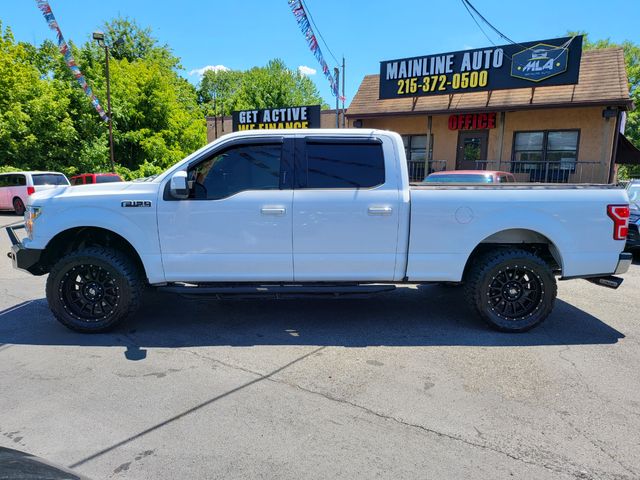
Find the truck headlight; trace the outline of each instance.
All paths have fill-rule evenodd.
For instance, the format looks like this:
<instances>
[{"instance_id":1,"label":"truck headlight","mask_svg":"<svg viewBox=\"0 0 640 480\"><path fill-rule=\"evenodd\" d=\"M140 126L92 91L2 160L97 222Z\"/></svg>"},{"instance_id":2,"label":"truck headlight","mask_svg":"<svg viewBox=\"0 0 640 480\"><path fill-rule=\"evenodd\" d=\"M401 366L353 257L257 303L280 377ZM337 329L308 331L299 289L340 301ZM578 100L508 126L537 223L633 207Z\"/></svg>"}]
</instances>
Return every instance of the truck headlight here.
<instances>
[{"instance_id":1,"label":"truck headlight","mask_svg":"<svg viewBox=\"0 0 640 480\"><path fill-rule=\"evenodd\" d=\"M32 239L33 230L35 221L40 215L42 211L41 207L27 206L25 212L24 216L25 224L25 228L27 232L29 238Z\"/></svg>"}]
</instances>

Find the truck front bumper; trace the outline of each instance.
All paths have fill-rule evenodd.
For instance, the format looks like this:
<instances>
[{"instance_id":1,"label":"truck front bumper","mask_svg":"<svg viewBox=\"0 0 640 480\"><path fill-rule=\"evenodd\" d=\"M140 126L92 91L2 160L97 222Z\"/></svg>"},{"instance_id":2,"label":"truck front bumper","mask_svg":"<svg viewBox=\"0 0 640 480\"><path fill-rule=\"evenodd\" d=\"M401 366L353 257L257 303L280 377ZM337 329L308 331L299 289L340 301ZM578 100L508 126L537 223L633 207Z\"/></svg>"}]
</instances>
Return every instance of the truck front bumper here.
<instances>
[{"instance_id":1,"label":"truck front bumper","mask_svg":"<svg viewBox=\"0 0 640 480\"><path fill-rule=\"evenodd\" d=\"M6 227L7 233L12 244L10 253L8 252L7 256L12 259L13 267L30 273L34 275L41 275L45 273L40 262L42 255L42 250L38 249L32 249L24 247L17 236L15 230L24 229L24 224L21 225L14 225Z\"/></svg>"}]
</instances>

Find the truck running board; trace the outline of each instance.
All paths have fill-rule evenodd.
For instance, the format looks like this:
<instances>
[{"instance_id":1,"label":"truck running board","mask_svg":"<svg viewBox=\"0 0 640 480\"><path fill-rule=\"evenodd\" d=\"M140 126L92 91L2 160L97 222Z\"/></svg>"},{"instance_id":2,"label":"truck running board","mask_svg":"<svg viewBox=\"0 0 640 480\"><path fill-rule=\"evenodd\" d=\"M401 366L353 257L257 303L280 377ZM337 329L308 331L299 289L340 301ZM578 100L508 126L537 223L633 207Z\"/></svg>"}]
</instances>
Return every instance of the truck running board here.
<instances>
[{"instance_id":1,"label":"truck running board","mask_svg":"<svg viewBox=\"0 0 640 480\"><path fill-rule=\"evenodd\" d=\"M265 296L294 295L329 295L333 296L348 295L367 295L381 293L395 290L396 285L378 284L367 284L363 285L353 284L343 285L291 284L229 285L199 285L173 284L156 288L159 292L179 294L186 296L202 296L251 295Z\"/></svg>"},{"instance_id":2,"label":"truck running board","mask_svg":"<svg viewBox=\"0 0 640 480\"><path fill-rule=\"evenodd\" d=\"M613 276L604 276L606 277L601 277L587 278L588 281L597 285L604 286L609 288L616 289L622 284L623 280L622 278Z\"/></svg>"}]
</instances>

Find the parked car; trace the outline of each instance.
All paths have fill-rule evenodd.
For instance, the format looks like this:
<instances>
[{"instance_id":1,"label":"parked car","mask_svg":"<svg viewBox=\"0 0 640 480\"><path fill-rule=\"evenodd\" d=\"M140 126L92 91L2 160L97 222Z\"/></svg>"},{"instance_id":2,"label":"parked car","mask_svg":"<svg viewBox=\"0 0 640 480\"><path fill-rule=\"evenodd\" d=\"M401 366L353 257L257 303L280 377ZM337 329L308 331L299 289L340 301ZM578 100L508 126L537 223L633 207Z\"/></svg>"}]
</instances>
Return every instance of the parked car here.
<instances>
[{"instance_id":1,"label":"parked car","mask_svg":"<svg viewBox=\"0 0 640 480\"><path fill-rule=\"evenodd\" d=\"M551 312L556 296L556 279L588 278L596 284L616 289L623 280L612 275L627 272L633 256L624 250L629 209L626 190L607 186L495 184L462 185L410 185L402 138L394 132L365 129L319 129L315 130L256 130L231 133L200 149L149 182L104 184L84 189L54 190L33 195L25 217L26 238L19 240L12 226L7 229L12 245L13 266L37 275L47 274L46 297L54 316L67 327L84 332L105 331L135 313L146 285L187 296L319 294L333 295L390 291L399 283L463 282L470 308L496 329L519 333L540 324Z\"/></svg>"},{"instance_id":2,"label":"parked car","mask_svg":"<svg viewBox=\"0 0 640 480\"><path fill-rule=\"evenodd\" d=\"M480 170L454 170L452 171L442 171L432 173L425 177L424 182L433 183L515 183L516 179L512 173L500 171Z\"/></svg>"},{"instance_id":3,"label":"parked car","mask_svg":"<svg viewBox=\"0 0 640 480\"><path fill-rule=\"evenodd\" d=\"M69 181L64 174L57 172L46 172L35 171L31 172L22 172L0 173L0 210L12 210L19 215L23 215L25 211L25 207L28 197L36 192L54 188L61 185L69 185Z\"/></svg>"},{"instance_id":4,"label":"parked car","mask_svg":"<svg viewBox=\"0 0 640 480\"><path fill-rule=\"evenodd\" d=\"M626 245L626 249L632 251L640 251L640 180L633 180L627 184L627 191L630 203L630 212L628 232Z\"/></svg>"},{"instance_id":5,"label":"parked car","mask_svg":"<svg viewBox=\"0 0 640 480\"><path fill-rule=\"evenodd\" d=\"M77 175L71 177L71 185L79 185L90 184L103 183L122 182L123 180L118 174L114 173L90 173Z\"/></svg>"}]
</instances>

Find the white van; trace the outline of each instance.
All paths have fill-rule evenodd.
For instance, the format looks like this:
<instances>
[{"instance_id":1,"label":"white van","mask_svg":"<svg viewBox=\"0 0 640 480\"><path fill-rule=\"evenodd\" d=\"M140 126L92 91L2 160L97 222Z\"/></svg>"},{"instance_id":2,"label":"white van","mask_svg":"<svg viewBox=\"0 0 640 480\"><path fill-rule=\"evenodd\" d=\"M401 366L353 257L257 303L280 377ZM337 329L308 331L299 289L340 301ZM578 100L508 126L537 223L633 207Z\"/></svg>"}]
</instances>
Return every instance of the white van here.
<instances>
[{"instance_id":1,"label":"white van","mask_svg":"<svg viewBox=\"0 0 640 480\"><path fill-rule=\"evenodd\" d=\"M45 172L36 171L32 172L20 172L0 173L0 210L13 210L19 215L23 215L28 196L36 192L52 188L62 185L69 185L69 181L64 174L57 172Z\"/></svg>"}]
</instances>

